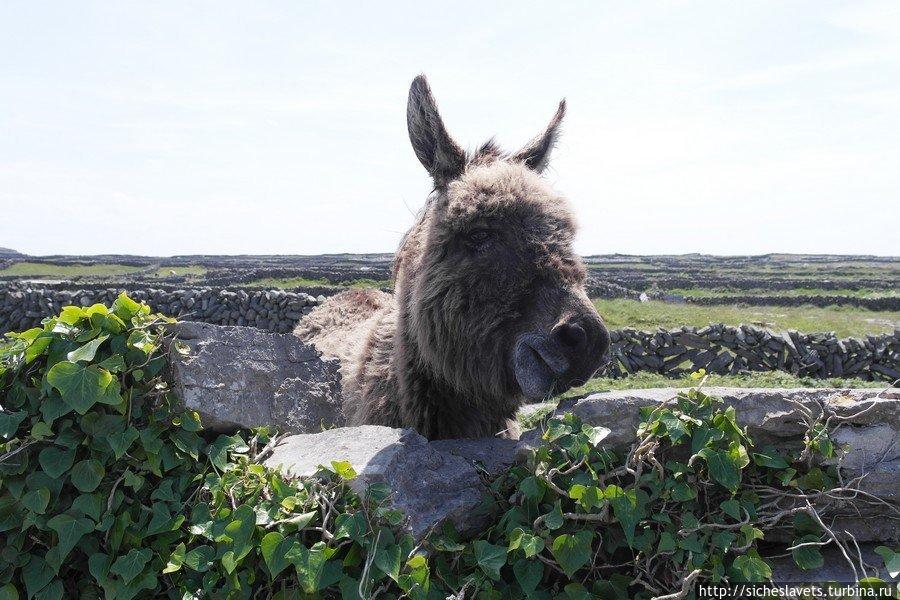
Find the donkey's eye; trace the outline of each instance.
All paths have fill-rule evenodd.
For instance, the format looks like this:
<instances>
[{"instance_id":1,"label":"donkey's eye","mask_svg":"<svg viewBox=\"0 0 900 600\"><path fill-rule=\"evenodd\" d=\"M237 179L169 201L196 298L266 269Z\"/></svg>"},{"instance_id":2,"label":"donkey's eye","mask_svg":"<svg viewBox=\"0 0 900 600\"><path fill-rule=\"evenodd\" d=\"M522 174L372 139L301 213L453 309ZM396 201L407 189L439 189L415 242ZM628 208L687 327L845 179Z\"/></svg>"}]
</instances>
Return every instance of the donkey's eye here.
<instances>
[{"instance_id":1,"label":"donkey's eye","mask_svg":"<svg viewBox=\"0 0 900 600\"><path fill-rule=\"evenodd\" d=\"M491 231L484 229L476 229L478 230L471 231L468 236L469 241L475 244L481 244L488 240L491 236Z\"/></svg>"}]
</instances>

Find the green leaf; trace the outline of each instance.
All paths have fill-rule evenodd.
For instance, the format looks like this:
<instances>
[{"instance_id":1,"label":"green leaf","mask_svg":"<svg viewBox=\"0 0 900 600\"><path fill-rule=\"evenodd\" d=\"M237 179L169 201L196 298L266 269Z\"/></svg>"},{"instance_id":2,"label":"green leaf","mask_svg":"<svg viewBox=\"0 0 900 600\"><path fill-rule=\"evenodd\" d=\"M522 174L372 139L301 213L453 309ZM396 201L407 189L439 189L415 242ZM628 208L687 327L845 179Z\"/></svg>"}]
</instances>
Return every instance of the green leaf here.
<instances>
[{"instance_id":1,"label":"green leaf","mask_svg":"<svg viewBox=\"0 0 900 600\"><path fill-rule=\"evenodd\" d=\"M800 569L805 570L816 569L824 565L824 560L818 545L810 545L792 549L791 552L794 561ZM819 537L814 535L806 535L799 539L794 541L792 546L795 546L806 543L813 543L821 541Z\"/></svg>"},{"instance_id":2,"label":"green leaf","mask_svg":"<svg viewBox=\"0 0 900 600\"><path fill-rule=\"evenodd\" d=\"M740 472L736 467L732 458L727 451L716 451L709 448L703 448L697 454L707 462L708 469L710 474L714 480L732 492L736 492L741 480Z\"/></svg>"},{"instance_id":3,"label":"green leaf","mask_svg":"<svg viewBox=\"0 0 900 600\"><path fill-rule=\"evenodd\" d=\"M900 552L891 549L885 546L877 546L874 550L875 553L879 554L882 558L889 576L892 578L896 578L900 573Z\"/></svg>"},{"instance_id":4,"label":"green leaf","mask_svg":"<svg viewBox=\"0 0 900 600\"><path fill-rule=\"evenodd\" d=\"M676 548L676 542L672 534L668 532L661 532L659 543L656 551L659 553L674 551Z\"/></svg>"},{"instance_id":5,"label":"green leaf","mask_svg":"<svg viewBox=\"0 0 900 600\"><path fill-rule=\"evenodd\" d=\"M638 501L637 491L634 489L625 490L615 485L610 485L604 491L604 495L610 502L615 516L621 525L627 541L630 546L634 541L634 534L636 526L645 515L644 514L642 503Z\"/></svg>"},{"instance_id":6,"label":"green leaf","mask_svg":"<svg viewBox=\"0 0 900 600\"><path fill-rule=\"evenodd\" d=\"M344 480L350 480L356 477L357 473L356 472L348 461L332 461L331 463L333 471Z\"/></svg>"},{"instance_id":7,"label":"green leaf","mask_svg":"<svg viewBox=\"0 0 900 600\"><path fill-rule=\"evenodd\" d=\"M287 567L291 564L289 553L290 549L294 546L295 542L294 538L285 538L281 533L275 532L270 532L263 537L260 543L260 550L266 565L270 573L271 580L273 580Z\"/></svg>"},{"instance_id":8,"label":"green leaf","mask_svg":"<svg viewBox=\"0 0 900 600\"><path fill-rule=\"evenodd\" d=\"M186 545L181 541L175 548L170 555L166 565L162 572L164 574L172 573L180 570L184 562L186 551Z\"/></svg>"},{"instance_id":9,"label":"green leaf","mask_svg":"<svg viewBox=\"0 0 900 600\"><path fill-rule=\"evenodd\" d=\"M733 568L738 572L745 582L763 582L771 579L772 573L770 566L762 559L756 551L751 549L748 553L735 558L732 564Z\"/></svg>"},{"instance_id":10,"label":"green leaf","mask_svg":"<svg viewBox=\"0 0 900 600\"><path fill-rule=\"evenodd\" d=\"M232 548L235 560L239 561L247 555L253 547L253 536L256 530L256 514L252 507L245 505L240 505L232 514L232 521L225 527L225 534L232 539Z\"/></svg>"},{"instance_id":11,"label":"green leaf","mask_svg":"<svg viewBox=\"0 0 900 600\"><path fill-rule=\"evenodd\" d=\"M541 562L535 560L521 559L513 565L513 573L519 585L527 595L534 591L542 578L543 574L543 567Z\"/></svg>"},{"instance_id":12,"label":"green leaf","mask_svg":"<svg viewBox=\"0 0 900 600\"><path fill-rule=\"evenodd\" d=\"M197 572L206 572L212 564L215 557L215 551L210 545L201 545L189 551L185 556L183 565Z\"/></svg>"},{"instance_id":13,"label":"green leaf","mask_svg":"<svg viewBox=\"0 0 900 600\"><path fill-rule=\"evenodd\" d=\"M559 536L554 540L551 551L557 562L569 578L573 578L576 571L589 563L591 556L591 546L593 539L593 533L588 530L582 530L572 534L564 534Z\"/></svg>"},{"instance_id":14,"label":"green leaf","mask_svg":"<svg viewBox=\"0 0 900 600\"><path fill-rule=\"evenodd\" d=\"M721 508L727 515L736 520L739 521L741 520L741 514L740 503L736 499L732 498L721 503Z\"/></svg>"},{"instance_id":15,"label":"green leaf","mask_svg":"<svg viewBox=\"0 0 900 600\"><path fill-rule=\"evenodd\" d=\"M507 550L505 547L491 544L483 540L476 540L473 545L476 562L483 572L496 581L500 581L500 569L506 564Z\"/></svg>"},{"instance_id":16,"label":"green leaf","mask_svg":"<svg viewBox=\"0 0 900 600\"><path fill-rule=\"evenodd\" d=\"M91 520L83 517L77 518L71 516L65 513L53 517L47 522L47 526L58 534L58 557L60 561L66 558L71 551L84 535L92 531L94 526Z\"/></svg>"},{"instance_id":17,"label":"green leaf","mask_svg":"<svg viewBox=\"0 0 900 600\"><path fill-rule=\"evenodd\" d=\"M121 459L131 446L135 440L139 439L139 432L133 427L130 426L122 432L116 433L112 433L107 436L106 440L113 452L116 460Z\"/></svg>"},{"instance_id":18,"label":"green leaf","mask_svg":"<svg viewBox=\"0 0 900 600\"><path fill-rule=\"evenodd\" d=\"M297 571L299 583L304 592L310 594L320 591L337 582L341 579L342 575L341 563L337 561L328 561L326 553L327 549L323 542L318 542L308 549L301 545L296 546L291 553L291 560ZM395 572L399 574L400 550L399 546L392 546L396 548L397 566ZM375 561L377 566L379 560L377 554ZM396 581L400 576L395 577L391 574Z\"/></svg>"},{"instance_id":19,"label":"green leaf","mask_svg":"<svg viewBox=\"0 0 900 600\"><path fill-rule=\"evenodd\" d=\"M387 544L385 545L379 545L375 552L374 564L383 572L396 581L398 580L401 563L401 549L399 545L393 544Z\"/></svg>"},{"instance_id":20,"label":"green leaf","mask_svg":"<svg viewBox=\"0 0 900 600\"><path fill-rule=\"evenodd\" d=\"M11 438L16 432L21 423L23 422L27 415L27 411L22 410L14 413L0 413L0 438Z\"/></svg>"},{"instance_id":21,"label":"green leaf","mask_svg":"<svg viewBox=\"0 0 900 600\"><path fill-rule=\"evenodd\" d=\"M18 600L19 596L18 592L13 584L10 583L0 587L0 600Z\"/></svg>"},{"instance_id":22,"label":"green leaf","mask_svg":"<svg viewBox=\"0 0 900 600\"><path fill-rule=\"evenodd\" d=\"M29 561L22 570L22 578L25 584L27 594L29 598L33 597L36 593L47 585L54 577L54 571L44 559L35 555L31 555Z\"/></svg>"},{"instance_id":23,"label":"green leaf","mask_svg":"<svg viewBox=\"0 0 900 600\"><path fill-rule=\"evenodd\" d=\"M550 531L558 529L563 526L564 519L561 508L561 502L557 500L552 511L544 516L544 523Z\"/></svg>"},{"instance_id":24,"label":"green leaf","mask_svg":"<svg viewBox=\"0 0 900 600\"><path fill-rule=\"evenodd\" d=\"M62 449L51 446L42 450L38 456L38 460L44 472L51 478L56 479L60 477L71 469L74 462L75 455L75 451L71 449Z\"/></svg>"},{"instance_id":25,"label":"green leaf","mask_svg":"<svg viewBox=\"0 0 900 600\"><path fill-rule=\"evenodd\" d=\"M88 362L93 361L97 351L101 344L109 338L109 335L101 335L77 349L68 353L67 357L68 361L75 363L83 361Z\"/></svg>"},{"instance_id":26,"label":"green leaf","mask_svg":"<svg viewBox=\"0 0 900 600\"><path fill-rule=\"evenodd\" d=\"M72 469L70 474L72 483L79 491L87 493L92 492L99 486L105 474L105 471L102 464L95 459L89 459L78 462Z\"/></svg>"},{"instance_id":27,"label":"green leaf","mask_svg":"<svg viewBox=\"0 0 900 600\"><path fill-rule=\"evenodd\" d=\"M86 366L67 361L61 361L53 366L47 373L47 381L58 390L63 400L77 412L83 415L96 403L102 399L113 378L111 374L107 371L94 366Z\"/></svg>"},{"instance_id":28,"label":"green leaf","mask_svg":"<svg viewBox=\"0 0 900 600\"><path fill-rule=\"evenodd\" d=\"M141 305L130 298L123 291L114 302L112 308L114 314L127 323L135 316L141 312Z\"/></svg>"},{"instance_id":29,"label":"green leaf","mask_svg":"<svg viewBox=\"0 0 900 600\"><path fill-rule=\"evenodd\" d=\"M752 454L753 461L756 465L776 469L783 469L789 466L787 462L775 448L771 446L766 446L761 450Z\"/></svg>"},{"instance_id":30,"label":"green leaf","mask_svg":"<svg viewBox=\"0 0 900 600\"><path fill-rule=\"evenodd\" d=\"M50 491L45 488L40 488L26 493L21 500L22 505L32 512L43 515L50 501Z\"/></svg>"},{"instance_id":31,"label":"green leaf","mask_svg":"<svg viewBox=\"0 0 900 600\"><path fill-rule=\"evenodd\" d=\"M114 561L110 568L109 572L122 578L123 582L127 584L131 582L137 575L141 573L152 557L152 550L148 548L142 550L132 549L125 555L120 557Z\"/></svg>"}]
</instances>

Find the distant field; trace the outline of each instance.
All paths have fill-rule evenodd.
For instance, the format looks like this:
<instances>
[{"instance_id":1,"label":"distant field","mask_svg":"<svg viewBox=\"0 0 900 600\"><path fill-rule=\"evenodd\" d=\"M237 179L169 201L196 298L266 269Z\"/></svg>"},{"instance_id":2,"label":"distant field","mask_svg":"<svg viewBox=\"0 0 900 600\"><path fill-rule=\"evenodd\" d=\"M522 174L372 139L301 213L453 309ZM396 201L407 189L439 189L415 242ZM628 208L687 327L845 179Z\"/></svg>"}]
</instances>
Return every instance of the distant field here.
<instances>
[{"instance_id":1,"label":"distant field","mask_svg":"<svg viewBox=\"0 0 900 600\"><path fill-rule=\"evenodd\" d=\"M96 277L123 275L141 271L143 267L118 264L85 264L59 265L50 263L24 262L18 262L0 270L0 276L33 277L57 277L61 278L81 276L98 276Z\"/></svg>"},{"instance_id":2,"label":"distant field","mask_svg":"<svg viewBox=\"0 0 900 600\"><path fill-rule=\"evenodd\" d=\"M857 379L844 379L834 378L828 379L798 378L784 372L775 371L738 375L710 375L705 382L704 387L771 388L863 388L882 389L886 387L885 382L876 382ZM574 388L563 394L549 400L552 405L565 398L579 398L590 394L609 391L657 388L687 388L696 386L698 381L687 376L680 378L670 378L654 373L640 372L624 378L617 379L598 377L591 380L585 385ZM546 408L536 412L520 416L519 421L523 429L536 426L553 408Z\"/></svg>"},{"instance_id":3,"label":"distant field","mask_svg":"<svg viewBox=\"0 0 900 600\"><path fill-rule=\"evenodd\" d=\"M691 304L674 304L657 301L643 302L621 299L608 300L598 299L593 303L610 328L632 327L643 330L654 330L659 326L670 328L685 325L702 327L714 323L723 323L731 325L750 324L767 327L777 331L792 329L805 332L823 332L834 331L839 337L860 336L869 333L886 333L900 327L900 312L876 312L854 307L836 306L824 308L811 307L743 306L703 306Z\"/></svg>"},{"instance_id":4,"label":"distant field","mask_svg":"<svg viewBox=\"0 0 900 600\"><path fill-rule=\"evenodd\" d=\"M332 287L355 288L386 288L391 286L391 282L386 280L375 280L363 278L335 283L324 278L316 279L312 279L300 277L293 277L289 278L264 278L248 282L246 285L250 287L262 287L286 289L291 289L299 287Z\"/></svg>"},{"instance_id":5,"label":"distant field","mask_svg":"<svg viewBox=\"0 0 900 600\"><path fill-rule=\"evenodd\" d=\"M158 278L164 278L177 276L190 277L199 277L205 275L208 271L208 269L202 266L196 265L191 265L187 266L165 266L158 268L153 275Z\"/></svg>"},{"instance_id":6,"label":"distant field","mask_svg":"<svg viewBox=\"0 0 900 600\"><path fill-rule=\"evenodd\" d=\"M840 296L860 298L873 298L896 297L900 296L900 290L896 289L881 290L871 289L826 289L810 287L799 287L791 289L768 289L764 288L748 289L696 288L674 288L666 290L668 294L697 297L716 297L737 295L780 296Z\"/></svg>"},{"instance_id":7,"label":"distant field","mask_svg":"<svg viewBox=\"0 0 900 600\"><path fill-rule=\"evenodd\" d=\"M763 388L832 387L855 388L886 388L885 382L876 382L859 379L844 379L840 378L818 379L803 377L799 378L782 371L752 373L744 375L710 375L704 386L738 387L742 388L757 387ZM639 372L628 377L616 379L599 377L591 380L586 384L568 391L560 397L579 397L584 395L603 391L668 387L685 388L697 385L697 381L687 376L680 378L669 378L655 373Z\"/></svg>"}]
</instances>

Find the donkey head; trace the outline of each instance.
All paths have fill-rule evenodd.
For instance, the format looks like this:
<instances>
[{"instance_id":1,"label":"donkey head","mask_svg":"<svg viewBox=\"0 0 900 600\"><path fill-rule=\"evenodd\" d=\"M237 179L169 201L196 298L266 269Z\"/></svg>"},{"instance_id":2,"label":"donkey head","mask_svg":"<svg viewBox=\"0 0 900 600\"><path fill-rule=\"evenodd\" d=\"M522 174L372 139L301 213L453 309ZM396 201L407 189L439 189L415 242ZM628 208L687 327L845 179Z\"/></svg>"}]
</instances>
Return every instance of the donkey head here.
<instances>
[{"instance_id":1,"label":"donkey head","mask_svg":"<svg viewBox=\"0 0 900 600\"><path fill-rule=\"evenodd\" d=\"M609 345L609 333L584 291L585 268L571 246L577 228L569 204L540 177L553 147L565 109L564 100L546 129L518 152L506 155L491 141L469 155L447 133L424 75L411 83L407 115L409 135L416 154L435 182L434 190L414 227L404 237L395 266L402 343L406 352L413 352L412 367L427 371L458 394L507 411L525 399L538 400L588 380L601 364Z\"/></svg>"}]
</instances>

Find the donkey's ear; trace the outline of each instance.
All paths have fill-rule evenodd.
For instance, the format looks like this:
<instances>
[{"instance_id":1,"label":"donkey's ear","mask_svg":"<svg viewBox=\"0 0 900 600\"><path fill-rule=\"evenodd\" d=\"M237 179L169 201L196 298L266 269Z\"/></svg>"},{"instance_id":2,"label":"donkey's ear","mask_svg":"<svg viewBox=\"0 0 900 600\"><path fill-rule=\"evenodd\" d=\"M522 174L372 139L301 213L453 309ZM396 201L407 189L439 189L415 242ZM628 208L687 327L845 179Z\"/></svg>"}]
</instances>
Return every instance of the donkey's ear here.
<instances>
[{"instance_id":1,"label":"donkey's ear","mask_svg":"<svg viewBox=\"0 0 900 600\"><path fill-rule=\"evenodd\" d=\"M560 103L557 111L545 130L512 156L512 160L522 161L526 166L539 173L547 166L551 152L555 144L560 131L560 125L566 110L566 102L564 98Z\"/></svg>"},{"instance_id":2,"label":"donkey's ear","mask_svg":"<svg viewBox=\"0 0 900 600\"><path fill-rule=\"evenodd\" d=\"M421 74L415 78L410 87L407 111L407 123L410 140L417 157L432 177L438 186L442 186L462 174L466 162L465 153L446 131L425 76Z\"/></svg>"}]
</instances>

